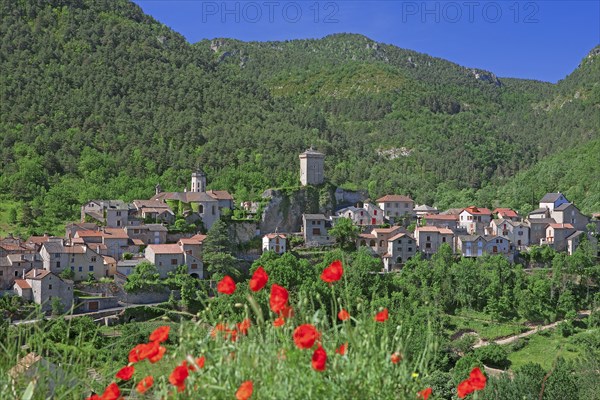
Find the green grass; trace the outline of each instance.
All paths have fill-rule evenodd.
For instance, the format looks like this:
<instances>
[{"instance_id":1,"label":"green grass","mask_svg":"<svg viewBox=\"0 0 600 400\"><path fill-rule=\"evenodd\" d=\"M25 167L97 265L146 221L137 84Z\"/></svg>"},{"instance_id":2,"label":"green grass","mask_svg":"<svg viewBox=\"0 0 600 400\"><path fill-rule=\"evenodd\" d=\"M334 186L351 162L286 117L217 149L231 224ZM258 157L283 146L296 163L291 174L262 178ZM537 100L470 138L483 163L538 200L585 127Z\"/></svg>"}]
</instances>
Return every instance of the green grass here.
<instances>
[{"instance_id":1,"label":"green grass","mask_svg":"<svg viewBox=\"0 0 600 400\"><path fill-rule=\"evenodd\" d=\"M528 337L527 344L521 349L515 352L509 354L508 358L511 362L511 369L515 369L527 363L531 362L540 364L545 370L549 370L558 356L562 357L568 360L573 360L584 354L584 349L573 340L579 335L587 334L589 331L585 331L570 337L566 338L562 336L555 330L548 330L549 334L535 334Z\"/></svg>"},{"instance_id":2,"label":"green grass","mask_svg":"<svg viewBox=\"0 0 600 400\"><path fill-rule=\"evenodd\" d=\"M451 335L462 330L471 330L477 332L480 338L487 340L492 340L521 333L529 330L521 321L517 322L502 322L492 321L488 315L480 312L469 310L462 310L454 315L448 315L452 329L449 333Z\"/></svg>"}]
</instances>

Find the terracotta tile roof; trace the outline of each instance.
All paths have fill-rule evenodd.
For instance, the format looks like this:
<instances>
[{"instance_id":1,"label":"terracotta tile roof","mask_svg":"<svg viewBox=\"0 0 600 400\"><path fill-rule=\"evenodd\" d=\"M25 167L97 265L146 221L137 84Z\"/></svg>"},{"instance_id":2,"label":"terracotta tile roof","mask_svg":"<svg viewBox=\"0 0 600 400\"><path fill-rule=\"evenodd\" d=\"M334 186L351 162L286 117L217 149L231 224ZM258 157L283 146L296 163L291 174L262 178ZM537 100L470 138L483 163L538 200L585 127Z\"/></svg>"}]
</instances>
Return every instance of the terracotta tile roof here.
<instances>
[{"instance_id":1,"label":"terracotta tile roof","mask_svg":"<svg viewBox=\"0 0 600 400\"><path fill-rule=\"evenodd\" d=\"M165 209L169 209L170 207L165 203L159 200L134 200L133 203L134 206L139 209L142 208L150 208Z\"/></svg>"},{"instance_id":2,"label":"terracotta tile roof","mask_svg":"<svg viewBox=\"0 0 600 400\"><path fill-rule=\"evenodd\" d=\"M454 221L458 221L458 215L454 214L427 214L422 217L426 219L427 220L443 220Z\"/></svg>"},{"instance_id":3,"label":"terracotta tile roof","mask_svg":"<svg viewBox=\"0 0 600 400\"><path fill-rule=\"evenodd\" d=\"M402 195L386 195L376 200L377 203L388 202L414 202L410 197Z\"/></svg>"},{"instance_id":4,"label":"terracotta tile roof","mask_svg":"<svg viewBox=\"0 0 600 400\"><path fill-rule=\"evenodd\" d=\"M369 239L375 239L376 237L376 236L372 234L362 233L358 235L358 238Z\"/></svg>"},{"instance_id":5,"label":"terracotta tile roof","mask_svg":"<svg viewBox=\"0 0 600 400\"><path fill-rule=\"evenodd\" d=\"M401 238L405 236L411 238L411 236L406 233L400 233L388 239L388 241L394 241Z\"/></svg>"},{"instance_id":6,"label":"terracotta tile roof","mask_svg":"<svg viewBox=\"0 0 600 400\"><path fill-rule=\"evenodd\" d=\"M434 226L427 226L423 227L417 227L416 231L419 232L437 232L441 234L453 234L455 233L451 230L447 228L442 228Z\"/></svg>"},{"instance_id":7,"label":"terracotta tile roof","mask_svg":"<svg viewBox=\"0 0 600 400\"><path fill-rule=\"evenodd\" d=\"M84 237L102 237L103 235L104 234L100 231L90 230L80 230L75 233L75 237L83 238Z\"/></svg>"},{"instance_id":8,"label":"terracotta tile roof","mask_svg":"<svg viewBox=\"0 0 600 400\"><path fill-rule=\"evenodd\" d=\"M15 284L21 288L22 289L31 289L31 287L29 283L26 280L22 279L15 279Z\"/></svg>"},{"instance_id":9,"label":"terracotta tile roof","mask_svg":"<svg viewBox=\"0 0 600 400\"><path fill-rule=\"evenodd\" d=\"M489 209L485 208L480 208L473 206L471 206L466 208L462 211L465 211L472 215L491 215L491 211Z\"/></svg>"},{"instance_id":10,"label":"terracotta tile roof","mask_svg":"<svg viewBox=\"0 0 600 400\"><path fill-rule=\"evenodd\" d=\"M496 214L497 214L505 218L514 218L518 217L518 214L513 210L509 208L497 208L491 213Z\"/></svg>"},{"instance_id":11,"label":"terracotta tile roof","mask_svg":"<svg viewBox=\"0 0 600 400\"><path fill-rule=\"evenodd\" d=\"M110 256L103 256L104 263L107 264L113 264L117 262L116 259Z\"/></svg>"},{"instance_id":12,"label":"terracotta tile roof","mask_svg":"<svg viewBox=\"0 0 600 400\"><path fill-rule=\"evenodd\" d=\"M221 190L209 190L208 189L207 194L212 197L219 200L233 200L233 198L229 192Z\"/></svg>"},{"instance_id":13,"label":"terracotta tile roof","mask_svg":"<svg viewBox=\"0 0 600 400\"><path fill-rule=\"evenodd\" d=\"M28 279L33 279L35 280L42 279L48 275L52 274L51 273L50 271L42 269L33 269L26 273L25 278Z\"/></svg>"},{"instance_id":14,"label":"terracotta tile roof","mask_svg":"<svg viewBox=\"0 0 600 400\"><path fill-rule=\"evenodd\" d=\"M27 241L27 242L37 244L41 244L48 241L49 237L50 236L45 235L43 236L30 236Z\"/></svg>"},{"instance_id":15,"label":"terracotta tile roof","mask_svg":"<svg viewBox=\"0 0 600 400\"><path fill-rule=\"evenodd\" d=\"M192 238L181 238L179 241L180 243L190 245L197 245L202 244L202 240L200 240Z\"/></svg>"},{"instance_id":16,"label":"terracotta tile roof","mask_svg":"<svg viewBox=\"0 0 600 400\"><path fill-rule=\"evenodd\" d=\"M396 226L391 226L393 227L385 228L374 228L372 232L384 234L387 234L395 232L403 228Z\"/></svg>"},{"instance_id":17,"label":"terracotta tile roof","mask_svg":"<svg viewBox=\"0 0 600 400\"><path fill-rule=\"evenodd\" d=\"M566 223L552 223L548 225L554 229L574 229L573 225Z\"/></svg>"},{"instance_id":18,"label":"terracotta tile roof","mask_svg":"<svg viewBox=\"0 0 600 400\"><path fill-rule=\"evenodd\" d=\"M207 235L199 234L195 234L197 235L192 236L191 239L194 239L202 242L203 241L207 238Z\"/></svg>"},{"instance_id":19,"label":"terracotta tile roof","mask_svg":"<svg viewBox=\"0 0 600 400\"><path fill-rule=\"evenodd\" d=\"M144 243L141 239L132 239L132 243L137 246L141 246L145 244Z\"/></svg>"},{"instance_id":20,"label":"terracotta tile roof","mask_svg":"<svg viewBox=\"0 0 600 400\"><path fill-rule=\"evenodd\" d=\"M278 233L272 233L264 235L270 239L273 239L277 237L281 238L286 239L286 235Z\"/></svg>"},{"instance_id":21,"label":"terracotta tile roof","mask_svg":"<svg viewBox=\"0 0 600 400\"><path fill-rule=\"evenodd\" d=\"M175 244L151 244L147 246L147 250L151 250L156 254L179 254L183 252L179 245Z\"/></svg>"},{"instance_id":22,"label":"terracotta tile roof","mask_svg":"<svg viewBox=\"0 0 600 400\"><path fill-rule=\"evenodd\" d=\"M105 228L105 232L104 230L105 235L103 236L118 239L128 239L129 237L123 228Z\"/></svg>"}]
</instances>

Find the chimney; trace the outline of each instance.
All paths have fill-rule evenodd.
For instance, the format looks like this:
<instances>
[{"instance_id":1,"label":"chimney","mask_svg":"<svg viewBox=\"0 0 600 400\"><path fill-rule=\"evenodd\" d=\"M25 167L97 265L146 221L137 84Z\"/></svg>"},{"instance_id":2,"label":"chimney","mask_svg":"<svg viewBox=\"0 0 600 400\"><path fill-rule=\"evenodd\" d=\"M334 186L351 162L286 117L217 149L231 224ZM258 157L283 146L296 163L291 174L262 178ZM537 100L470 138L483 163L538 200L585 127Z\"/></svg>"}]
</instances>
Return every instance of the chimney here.
<instances>
[{"instance_id":1,"label":"chimney","mask_svg":"<svg viewBox=\"0 0 600 400\"><path fill-rule=\"evenodd\" d=\"M34 268L33 271L33 278L36 278L37 276L37 269Z\"/></svg>"},{"instance_id":2,"label":"chimney","mask_svg":"<svg viewBox=\"0 0 600 400\"><path fill-rule=\"evenodd\" d=\"M22 272L22 279L25 279L25 275L26 275L25 269L23 269Z\"/></svg>"}]
</instances>

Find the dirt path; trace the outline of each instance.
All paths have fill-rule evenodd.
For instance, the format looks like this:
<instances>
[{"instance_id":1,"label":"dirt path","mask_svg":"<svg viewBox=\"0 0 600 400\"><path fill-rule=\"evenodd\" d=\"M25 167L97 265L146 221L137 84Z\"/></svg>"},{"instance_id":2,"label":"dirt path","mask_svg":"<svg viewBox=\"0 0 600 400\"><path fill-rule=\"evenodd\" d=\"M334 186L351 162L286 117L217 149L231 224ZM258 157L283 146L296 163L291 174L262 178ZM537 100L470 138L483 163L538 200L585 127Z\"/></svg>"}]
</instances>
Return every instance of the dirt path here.
<instances>
[{"instance_id":1,"label":"dirt path","mask_svg":"<svg viewBox=\"0 0 600 400\"><path fill-rule=\"evenodd\" d=\"M495 343L500 345L504 345L512 343L521 338L529 336L542 331L555 328L559 324L565 320L561 320L547 325L537 326L530 330L523 333L511 336L504 338L491 341L485 341L480 339L478 343L477 343L472 347L476 348L486 346L492 343ZM583 310L578 313L577 319L580 319L590 315L591 311L589 310Z\"/></svg>"}]
</instances>

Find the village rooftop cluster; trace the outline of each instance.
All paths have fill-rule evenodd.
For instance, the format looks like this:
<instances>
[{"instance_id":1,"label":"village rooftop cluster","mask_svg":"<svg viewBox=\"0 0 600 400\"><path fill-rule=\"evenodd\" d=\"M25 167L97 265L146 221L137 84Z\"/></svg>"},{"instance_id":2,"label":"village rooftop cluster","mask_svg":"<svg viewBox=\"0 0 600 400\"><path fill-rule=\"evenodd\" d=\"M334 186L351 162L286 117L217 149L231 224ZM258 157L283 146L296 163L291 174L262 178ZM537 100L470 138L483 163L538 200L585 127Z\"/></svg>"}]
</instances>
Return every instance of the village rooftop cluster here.
<instances>
[{"instance_id":1,"label":"village rooftop cluster","mask_svg":"<svg viewBox=\"0 0 600 400\"><path fill-rule=\"evenodd\" d=\"M26 240L10 236L0 240L0 288L41 305L43 310L50 311L52 299L58 299L67 309L76 303L79 312L93 311L118 304L116 299L81 299L74 295L74 282L112 277L121 287L140 262L146 261L156 265L162 279L184 265L189 274L199 279L206 279L202 250L205 235L197 232L169 232L168 228L181 216L188 223L208 229L221 218L225 210L234 210L234 199L227 191L206 190L206 176L201 170L191 174L190 188L180 192L163 192L158 184L152 198L128 203L118 200L93 200L81 206L81 221L66 225L65 237L32 236ZM418 205L407 195L389 194L371 202L367 201L345 206L330 215L320 214L302 214L301 225L293 232L255 232L262 237L262 250L282 254L289 250L291 236L303 237L302 249L333 245L335 241L329 230L342 218L348 218L361 231L356 238L356 247L364 246L383 261L382 273L399 270L405 262L419 253L426 257L433 255L444 245L450 246L454 253L463 257L480 257L487 254L504 256L512 263L518 255L533 245L546 245L559 252L573 253L585 236L597 251L597 240L592 233L600 231L600 221L596 214L593 219L585 215L561 193L546 193L539 203L539 207L524 218L510 208L490 209L474 206L440 212L432 206ZM325 183L323 154L311 149L300 155L300 181L303 186L317 186ZM72 280L59 277L66 270L71 271Z\"/></svg>"}]
</instances>

